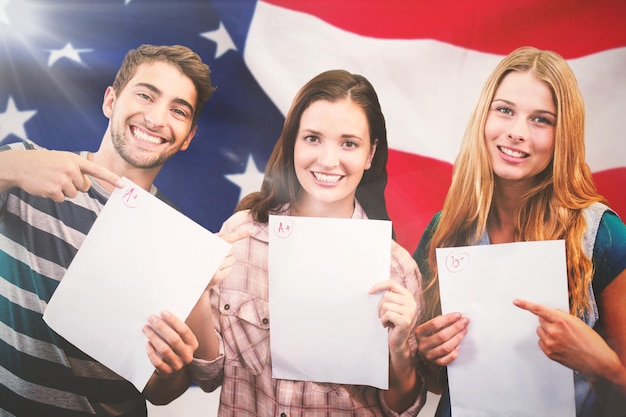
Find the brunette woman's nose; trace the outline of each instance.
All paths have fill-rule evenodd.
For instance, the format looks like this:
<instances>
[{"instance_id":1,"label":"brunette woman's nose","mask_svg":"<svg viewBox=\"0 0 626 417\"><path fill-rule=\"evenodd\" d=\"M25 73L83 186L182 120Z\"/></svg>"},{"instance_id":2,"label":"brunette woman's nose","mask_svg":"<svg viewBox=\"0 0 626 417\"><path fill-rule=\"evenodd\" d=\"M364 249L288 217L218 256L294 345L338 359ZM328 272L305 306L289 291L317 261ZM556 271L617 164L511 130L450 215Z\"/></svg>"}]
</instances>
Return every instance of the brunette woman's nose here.
<instances>
[{"instance_id":1,"label":"brunette woman's nose","mask_svg":"<svg viewBox=\"0 0 626 417\"><path fill-rule=\"evenodd\" d=\"M334 167L338 165L338 149L334 146L329 145L331 144L324 144L320 146L318 158L318 163L322 166L326 168L330 168Z\"/></svg>"}]
</instances>

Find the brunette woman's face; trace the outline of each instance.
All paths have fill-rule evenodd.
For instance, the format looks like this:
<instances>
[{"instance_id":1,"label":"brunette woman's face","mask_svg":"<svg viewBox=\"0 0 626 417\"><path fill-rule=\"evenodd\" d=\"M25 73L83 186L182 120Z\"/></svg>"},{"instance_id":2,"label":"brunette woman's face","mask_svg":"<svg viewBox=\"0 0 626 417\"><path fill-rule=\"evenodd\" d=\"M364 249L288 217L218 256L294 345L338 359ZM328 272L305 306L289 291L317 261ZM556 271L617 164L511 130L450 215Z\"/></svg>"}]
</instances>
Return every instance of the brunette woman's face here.
<instances>
[{"instance_id":1,"label":"brunette woman's face","mask_svg":"<svg viewBox=\"0 0 626 417\"><path fill-rule=\"evenodd\" d=\"M352 215L356 190L363 176L365 170L369 169L375 152L375 147L371 143L367 118L362 108L347 98L336 102L321 100L313 102L302 114L294 148L294 161L296 176L302 188L297 205L320 210L319 215L325 216L348 217Z\"/></svg>"},{"instance_id":2,"label":"brunette woman's face","mask_svg":"<svg viewBox=\"0 0 626 417\"><path fill-rule=\"evenodd\" d=\"M498 180L513 181L528 181L543 171L553 159L555 139L555 128L557 119L556 108L550 88L529 72L522 73L514 71L505 76L497 89L488 112L485 127L485 141L495 176Z\"/></svg>"}]
</instances>

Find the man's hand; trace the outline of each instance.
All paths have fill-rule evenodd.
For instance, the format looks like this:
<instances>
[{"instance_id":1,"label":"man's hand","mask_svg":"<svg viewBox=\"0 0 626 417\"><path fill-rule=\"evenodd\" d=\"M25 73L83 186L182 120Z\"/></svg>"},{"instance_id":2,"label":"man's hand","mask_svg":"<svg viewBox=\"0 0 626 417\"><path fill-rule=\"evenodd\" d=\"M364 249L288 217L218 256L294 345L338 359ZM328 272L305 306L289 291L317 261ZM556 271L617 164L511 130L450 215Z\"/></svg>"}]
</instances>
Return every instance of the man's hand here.
<instances>
[{"instance_id":1,"label":"man's hand","mask_svg":"<svg viewBox=\"0 0 626 417\"><path fill-rule=\"evenodd\" d=\"M89 175L117 187L123 187L123 181L119 176L107 169L72 152L45 150L11 150L0 152L0 192L13 187L18 187L33 195L51 199L57 202L62 202L67 198L74 198L80 192L85 192L91 187L91 181L86 177Z\"/></svg>"}]
</instances>

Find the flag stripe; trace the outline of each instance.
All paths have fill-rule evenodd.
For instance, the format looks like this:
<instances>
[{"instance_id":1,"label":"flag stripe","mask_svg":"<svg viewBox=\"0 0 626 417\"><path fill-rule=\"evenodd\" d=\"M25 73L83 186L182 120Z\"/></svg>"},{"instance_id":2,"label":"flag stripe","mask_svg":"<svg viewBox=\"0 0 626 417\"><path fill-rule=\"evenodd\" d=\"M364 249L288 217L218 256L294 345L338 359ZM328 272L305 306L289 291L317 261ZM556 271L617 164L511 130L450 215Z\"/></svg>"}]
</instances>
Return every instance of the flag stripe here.
<instances>
[{"instance_id":1,"label":"flag stripe","mask_svg":"<svg viewBox=\"0 0 626 417\"><path fill-rule=\"evenodd\" d=\"M314 17L260 2L252 21L244 56L247 64L259 83L284 115L297 89L315 74L328 69L340 67L365 75L376 86L387 121L390 147L401 151L415 153L452 163L459 148L465 127L485 79L503 56L482 53L431 40L385 40L362 37L336 28ZM590 55L570 61L586 100L602 111L590 112L587 121L587 158L592 170L597 171L624 166L624 156L614 150L622 147L621 130L616 128L615 122L626 105L626 73L622 71L626 58L626 48L618 48ZM293 37L289 35L300 32L317 35ZM293 59L300 51L305 51L303 59Z\"/></svg>"},{"instance_id":2,"label":"flag stripe","mask_svg":"<svg viewBox=\"0 0 626 417\"><path fill-rule=\"evenodd\" d=\"M480 51L503 55L511 51L511 45L529 44L544 49L554 49L569 59L626 45L626 2L619 0L574 1L568 0L526 0L522 2L493 0L470 1L464 0L435 1L429 0L362 0L358 2L339 2L335 0L265 0L268 3L316 16L332 25L355 34L377 38L396 39L434 39L454 45Z\"/></svg>"},{"instance_id":3,"label":"flag stripe","mask_svg":"<svg viewBox=\"0 0 626 417\"><path fill-rule=\"evenodd\" d=\"M495 47L474 44L484 33L483 27L472 29L451 23L444 25L458 31L457 35L469 40L460 47L423 31L437 19L419 19L418 32L404 32L406 39L397 39L398 33L387 33L384 38L375 36L377 28L360 35L354 26L371 27L375 18L388 18L383 13L396 13L393 2L363 3L360 13L349 13L348 9L322 2L268 0L257 3L244 51L245 62L257 81L283 114L287 111L298 88L317 73L332 68L342 68L365 75L376 87L387 122L390 153L389 167L388 204L399 243L413 251L431 215L441 208L450 180L452 168L465 128L485 79L504 55L519 45L515 33L500 32L498 42L506 43L506 47ZM596 177L599 189L619 212L626 212L626 198L612 191L626 187L626 168L624 162L624 145L617 127L620 110L626 108L626 74L621 70L626 62L626 42L623 35L595 29L605 41L587 50L573 37L565 54L551 39L549 48L568 56L590 111L586 120L587 160ZM569 12L548 12L544 6L541 15L548 13L552 27L568 31L575 22L572 16L582 19L584 8ZM533 33L522 29L533 22L527 15L538 9L525 3L515 22L520 29L514 32ZM516 11L512 5L497 4L504 20ZM425 7L411 3L402 13L415 14L415 7ZM591 17L581 27L602 26ZM382 13L372 18L373 9L384 4L391 7L378 10ZM608 6L604 5L589 16L605 13ZM470 15L479 16L482 9ZM493 13L487 6L485 13Z\"/></svg>"}]
</instances>

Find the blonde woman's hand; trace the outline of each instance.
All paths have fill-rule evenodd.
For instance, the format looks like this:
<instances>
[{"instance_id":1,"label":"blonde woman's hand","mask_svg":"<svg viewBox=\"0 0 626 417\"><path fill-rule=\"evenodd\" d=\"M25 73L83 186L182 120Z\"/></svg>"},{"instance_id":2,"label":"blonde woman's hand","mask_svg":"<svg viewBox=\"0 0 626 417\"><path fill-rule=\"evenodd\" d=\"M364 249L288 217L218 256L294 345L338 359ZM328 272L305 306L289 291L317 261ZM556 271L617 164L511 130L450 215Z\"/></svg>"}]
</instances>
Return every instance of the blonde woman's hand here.
<instances>
[{"instance_id":1,"label":"blonde woman's hand","mask_svg":"<svg viewBox=\"0 0 626 417\"><path fill-rule=\"evenodd\" d=\"M438 316L418 326L415 332L417 340L418 350L419 354L422 359L436 364L440 366L446 366L456 359L458 355L461 342L467 333L468 319L457 312Z\"/></svg>"},{"instance_id":2,"label":"blonde woman's hand","mask_svg":"<svg viewBox=\"0 0 626 417\"><path fill-rule=\"evenodd\" d=\"M619 366L620 360L618 356L600 335L579 318L566 312L523 300L514 300L513 304L537 316L539 325L537 329L538 341L539 346L547 357L569 368L580 372L589 377L602 376L601 370Z\"/></svg>"}]
</instances>

